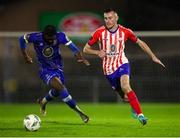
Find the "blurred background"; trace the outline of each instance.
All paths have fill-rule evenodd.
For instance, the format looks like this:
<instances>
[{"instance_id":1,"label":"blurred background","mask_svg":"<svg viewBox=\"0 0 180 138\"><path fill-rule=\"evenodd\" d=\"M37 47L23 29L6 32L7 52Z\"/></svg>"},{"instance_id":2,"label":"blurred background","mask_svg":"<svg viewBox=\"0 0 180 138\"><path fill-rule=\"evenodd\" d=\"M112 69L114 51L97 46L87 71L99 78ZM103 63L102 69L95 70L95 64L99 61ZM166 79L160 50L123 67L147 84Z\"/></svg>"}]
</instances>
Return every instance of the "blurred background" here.
<instances>
[{"instance_id":1,"label":"blurred background","mask_svg":"<svg viewBox=\"0 0 180 138\"><path fill-rule=\"evenodd\" d=\"M126 45L126 55L129 59L131 67L131 83L132 87L136 92L141 102L180 102L180 44L180 1L170 0L90 0L78 0L74 1L68 0L0 0L0 77L0 103L6 103L29 102L34 103L38 97L44 96L48 92L49 88L42 83L38 76L38 68L34 53L33 46L29 44L28 49L34 61L34 65L26 65L21 55L18 41L18 37L28 32L41 31L44 26L48 24L53 24L60 30L65 32L81 50L89 38L91 33L97 28L103 25L103 10L110 7L116 9L119 15L119 23L126 27L130 28L136 33L138 37L148 43L152 50L162 61L166 65L165 69L158 65L152 62L150 58L135 44L128 41ZM119 102L120 100L116 93L112 91L110 86L102 73L101 60L94 56L85 56L91 62L91 66L87 67L81 64L78 64L70 51L62 46L62 54L64 58L65 81L66 85L73 97L79 102L91 102L95 103L102 102Z\"/></svg>"}]
</instances>

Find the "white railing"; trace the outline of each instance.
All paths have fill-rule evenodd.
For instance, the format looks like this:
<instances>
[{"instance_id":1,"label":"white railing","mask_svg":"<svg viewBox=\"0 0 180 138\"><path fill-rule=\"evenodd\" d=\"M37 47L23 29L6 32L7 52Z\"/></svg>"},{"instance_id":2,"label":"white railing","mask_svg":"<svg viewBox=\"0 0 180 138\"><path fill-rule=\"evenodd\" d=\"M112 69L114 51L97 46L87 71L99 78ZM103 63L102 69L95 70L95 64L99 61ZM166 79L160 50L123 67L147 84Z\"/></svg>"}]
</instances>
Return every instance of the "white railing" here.
<instances>
[{"instance_id":1,"label":"white railing","mask_svg":"<svg viewBox=\"0 0 180 138\"><path fill-rule=\"evenodd\" d=\"M134 31L137 36L150 37L177 37L175 36L179 37L180 35L180 30L171 31L165 30L163 31ZM0 32L0 37L17 37L22 35L26 33L31 33L29 32ZM70 37L88 37L92 34L88 32L66 32L66 34ZM36 31L31 31L34 32Z\"/></svg>"}]
</instances>

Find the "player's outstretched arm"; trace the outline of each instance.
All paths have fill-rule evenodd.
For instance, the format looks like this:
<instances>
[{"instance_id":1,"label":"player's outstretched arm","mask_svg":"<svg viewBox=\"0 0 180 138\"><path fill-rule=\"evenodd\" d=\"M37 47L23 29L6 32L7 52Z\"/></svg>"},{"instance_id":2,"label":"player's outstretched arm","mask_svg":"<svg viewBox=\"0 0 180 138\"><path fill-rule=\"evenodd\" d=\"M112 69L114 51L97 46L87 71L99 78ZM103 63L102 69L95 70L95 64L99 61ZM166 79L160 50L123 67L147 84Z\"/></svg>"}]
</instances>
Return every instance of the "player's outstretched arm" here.
<instances>
[{"instance_id":1,"label":"player's outstretched arm","mask_svg":"<svg viewBox=\"0 0 180 138\"><path fill-rule=\"evenodd\" d=\"M151 58L154 62L159 64L164 67L166 66L160 61L160 58L159 60L151 50L147 44L143 41L139 39L138 39L136 43L140 46L142 50L146 52Z\"/></svg>"},{"instance_id":2,"label":"player's outstretched arm","mask_svg":"<svg viewBox=\"0 0 180 138\"><path fill-rule=\"evenodd\" d=\"M31 64L33 63L32 59L28 54L26 50L26 43L23 36L22 35L19 39L20 46L21 52L26 62L26 63Z\"/></svg>"}]
</instances>

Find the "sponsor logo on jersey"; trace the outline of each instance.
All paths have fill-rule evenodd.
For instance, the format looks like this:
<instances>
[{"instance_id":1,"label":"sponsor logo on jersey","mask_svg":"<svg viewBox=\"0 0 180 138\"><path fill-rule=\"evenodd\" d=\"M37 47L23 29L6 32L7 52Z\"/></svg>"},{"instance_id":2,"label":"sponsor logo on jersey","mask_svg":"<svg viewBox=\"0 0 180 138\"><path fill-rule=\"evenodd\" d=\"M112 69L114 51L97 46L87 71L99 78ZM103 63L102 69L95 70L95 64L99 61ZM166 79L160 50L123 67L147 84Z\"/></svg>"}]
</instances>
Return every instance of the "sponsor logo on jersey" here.
<instances>
[{"instance_id":1,"label":"sponsor logo on jersey","mask_svg":"<svg viewBox=\"0 0 180 138\"><path fill-rule=\"evenodd\" d=\"M45 57L49 58L52 57L53 53L54 55L54 51L52 47L45 47L42 51L42 52L44 56Z\"/></svg>"},{"instance_id":2,"label":"sponsor logo on jersey","mask_svg":"<svg viewBox=\"0 0 180 138\"><path fill-rule=\"evenodd\" d=\"M111 52L114 52L112 53L116 52L116 47L113 43L110 47Z\"/></svg>"},{"instance_id":3,"label":"sponsor logo on jersey","mask_svg":"<svg viewBox=\"0 0 180 138\"><path fill-rule=\"evenodd\" d=\"M109 56L115 56L119 54L119 51L118 53L116 47L113 43L110 47L110 52L106 54Z\"/></svg>"}]
</instances>

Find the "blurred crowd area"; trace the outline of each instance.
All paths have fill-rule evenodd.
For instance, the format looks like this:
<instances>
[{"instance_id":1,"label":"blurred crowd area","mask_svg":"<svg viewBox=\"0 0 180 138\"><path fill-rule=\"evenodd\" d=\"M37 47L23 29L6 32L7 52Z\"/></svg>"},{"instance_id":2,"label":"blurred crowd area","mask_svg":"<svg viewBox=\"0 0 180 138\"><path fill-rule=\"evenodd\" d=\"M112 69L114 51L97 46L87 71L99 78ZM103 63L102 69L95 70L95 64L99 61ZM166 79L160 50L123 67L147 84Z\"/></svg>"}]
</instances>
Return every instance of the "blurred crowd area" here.
<instances>
[{"instance_id":1,"label":"blurred crowd area","mask_svg":"<svg viewBox=\"0 0 180 138\"><path fill-rule=\"evenodd\" d=\"M97 12L103 14L104 9L111 7L115 9L118 13L122 24L126 26L131 28L136 31L139 30L180 30L180 17L179 19L180 11L180 1L176 0L137 0L95 0L78 0L74 1L68 0L0 0L0 13L1 17L0 22L0 31L36 31L40 29L39 24L39 19L42 13L47 11L56 12L80 12L84 11L93 12Z\"/></svg>"}]
</instances>

